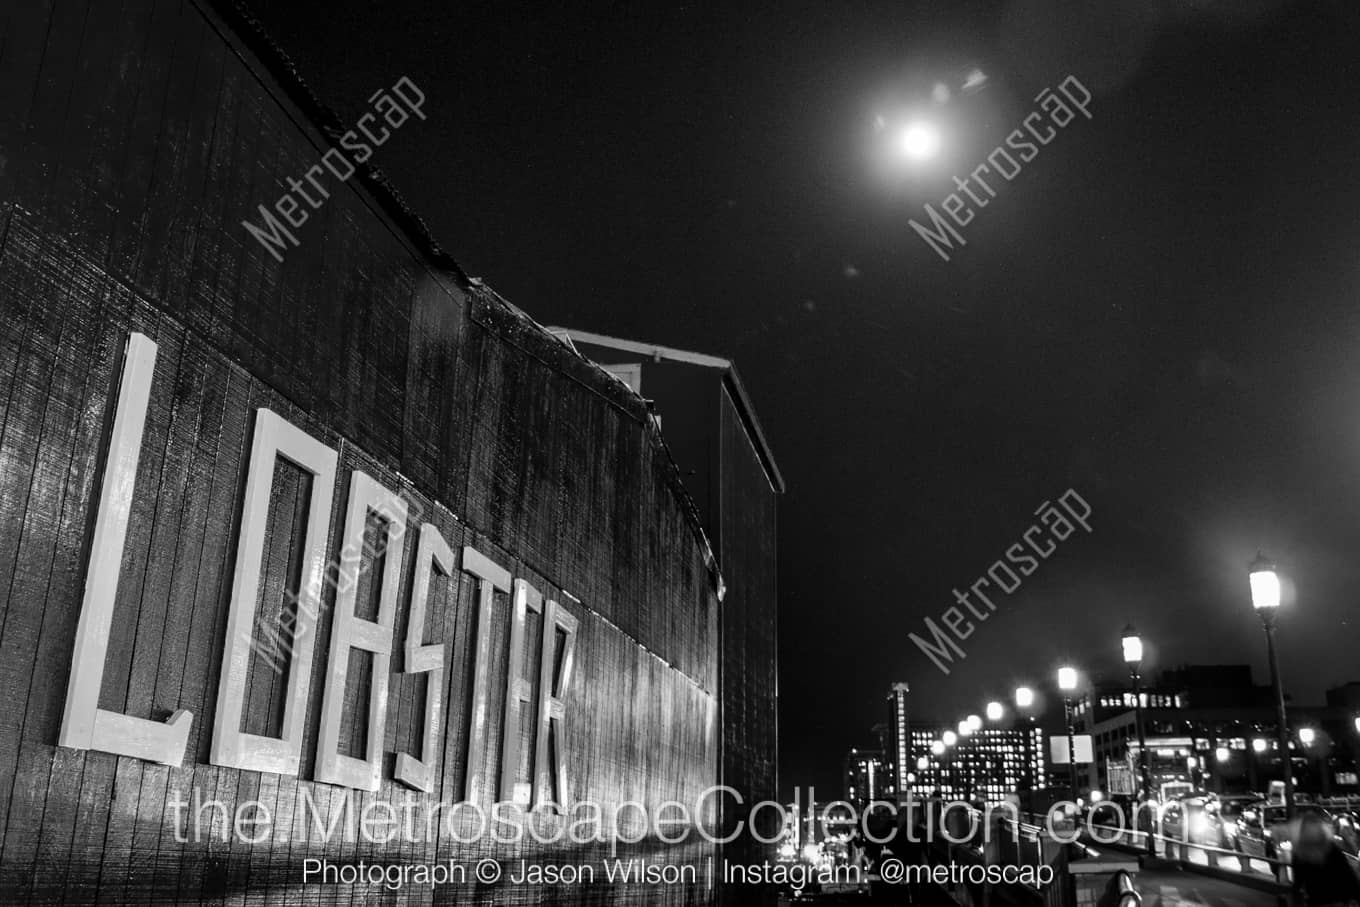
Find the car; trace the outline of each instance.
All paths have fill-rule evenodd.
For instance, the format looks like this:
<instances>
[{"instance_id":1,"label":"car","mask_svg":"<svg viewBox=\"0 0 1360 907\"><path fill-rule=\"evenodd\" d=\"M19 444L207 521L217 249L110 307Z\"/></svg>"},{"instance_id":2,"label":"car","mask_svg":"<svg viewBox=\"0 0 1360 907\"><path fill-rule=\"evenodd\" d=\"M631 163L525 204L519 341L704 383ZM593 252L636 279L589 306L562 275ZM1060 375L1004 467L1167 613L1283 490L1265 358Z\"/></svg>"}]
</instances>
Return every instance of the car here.
<instances>
[{"instance_id":1,"label":"car","mask_svg":"<svg viewBox=\"0 0 1360 907\"><path fill-rule=\"evenodd\" d=\"M1236 849L1245 855L1279 860L1281 849L1287 850L1289 844L1286 825L1286 810L1283 805L1259 801L1246 806L1240 813L1237 824Z\"/></svg>"},{"instance_id":2,"label":"car","mask_svg":"<svg viewBox=\"0 0 1360 907\"><path fill-rule=\"evenodd\" d=\"M1286 808L1283 804L1259 801L1243 809L1237 822L1236 849L1245 854L1268 859L1288 861L1292 847L1291 837L1294 828L1288 820ZM1335 832L1338 828L1337 820L1327 810L1307 803L1297 804L1296 817L1308 812L1317 813ZM1338 834L1338 843L1343 841Z\"/></svg>"},{"instance_id":3,"label":"car","mask_svg":"<svg viewBox=\"0 0 1360 907\"><path fill-rule=\"evenodd\" d=\"M1255 793L1245 795L1221 795L1216 798L1216 813L1222 830L1223 846L1227 849L1235 849L1239 823L1243 812L1263 799Z\"/></svg>"},{"instance_id":4,"label":"car","mask_svg":"<svg viewBox=\"0 0 1360 907\"><path fill-rule=\"evenodd\" d=\"M1232 847L1231 839L1227 834L1220 818L1218 800L1211 795L1191 795L1172 801L1164 806L1161 813L1162 834L1170 840L1221 848Z\"/></svg>"},{"instance_id":5,"label":"car","mask_svg":"<svg viewBox=\"0 0 1360 907\"><path fill-rule=\"evenodd\" d=\"M1360 809L1350 807L1333 810L1333 816L1335 823L1334 830L1338 844L1346 855L1354 859L1360 857Z\"/></svg>"}]
</instances>

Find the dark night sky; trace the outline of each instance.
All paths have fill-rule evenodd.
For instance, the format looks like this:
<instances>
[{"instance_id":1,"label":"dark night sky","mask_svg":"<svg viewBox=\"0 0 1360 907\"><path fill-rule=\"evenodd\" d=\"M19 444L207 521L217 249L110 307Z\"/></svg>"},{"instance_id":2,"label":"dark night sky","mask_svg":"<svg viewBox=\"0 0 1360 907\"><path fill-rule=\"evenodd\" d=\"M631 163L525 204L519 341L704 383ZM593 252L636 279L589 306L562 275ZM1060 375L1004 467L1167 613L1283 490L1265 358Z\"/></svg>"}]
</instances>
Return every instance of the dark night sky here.
<instances>
[{"instance_id":1,"label":"dark night sky","mask_svg":"<svg viewBox=\"0 0 1360 907\"><path fill-rule=\"evenodd\" d=\"M1360 4L1216 0L1111 3L807 2L707 4L486 2L271 4L254 0L259 15L321 98L351 124L374 91L407 74L426 91L428 122L406 124L375 158L449 251L537 320L729 356L739 363L791 490L781 501L781 783L835 788L843 751L867 742L891 680L909 680L917 713L954 720L1022 680L1042 685L1064 657L1093 672L1116 668L1119 630L1130 619L1145 633L1154 666L1250 661L1265 683L1264 641L1249 605L1244 564L1263 547L1297 591L1281 616L1282 670L1295 701L1320 701L1325 686L1360 677L1360 560L1360 132ZM967 659L946 678L909 641L1031 525L1034 509L1071 485L1094 506L1093 534L1068 540L966 643ZM968 245L944 263L908 227L1020 124L1038 92L1072 73L1096 93L1091 118L1068 125L965 230ZM989 75L985 90L946 105L956 130L933 171L886 173L875 156L874 116L920 99L938 79L957 86L972 65Z\"/></svg>"}]
</instances>

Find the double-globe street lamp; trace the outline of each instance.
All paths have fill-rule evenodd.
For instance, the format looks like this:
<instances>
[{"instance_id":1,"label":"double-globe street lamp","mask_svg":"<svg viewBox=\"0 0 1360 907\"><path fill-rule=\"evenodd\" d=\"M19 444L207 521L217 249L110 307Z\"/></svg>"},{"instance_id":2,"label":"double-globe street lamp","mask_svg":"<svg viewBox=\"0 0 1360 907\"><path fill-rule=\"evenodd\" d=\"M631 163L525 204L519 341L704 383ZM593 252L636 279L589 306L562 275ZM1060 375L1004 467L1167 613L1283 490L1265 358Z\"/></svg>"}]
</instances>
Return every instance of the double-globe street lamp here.
<instances>
[{"instance_id":1,"label":"double-globe street lamp","mask_svg":"<svg viewBox=\"0 0 1360 907\"><path fill-rule=\"evenodd\" d=\"M1273 563L1258 551L1256 558L1249 564L1249 581L1253 606L1261 620L1267 640L1270 673L1276 709L1277 739L1283 763L1285 814L1289 820L1294 818L1294 792L1292 760L1289 734L1283 689L1274 640L1276 616L1280 602L1280 582Z\"/></svg>"},{"instance_id":2,"label":"double-globe street lamp","mask_svg":"<svg viewBox=\"0 0 1360 907\"><path fill-rule=\"evenodd\" d=\"M1143 649L1141 638L1132 625L1127 625L1123 630L1121 642L1124 660L1129 669L1135 713L1135 721L1139 752L1139 766L1140 782L1145 800L1151 797L1148 757L1140 684ZM1146 848L1149 854L1154 854L1154 841L1150 830L1145 838Z\"/></svg>"}]
</instances>

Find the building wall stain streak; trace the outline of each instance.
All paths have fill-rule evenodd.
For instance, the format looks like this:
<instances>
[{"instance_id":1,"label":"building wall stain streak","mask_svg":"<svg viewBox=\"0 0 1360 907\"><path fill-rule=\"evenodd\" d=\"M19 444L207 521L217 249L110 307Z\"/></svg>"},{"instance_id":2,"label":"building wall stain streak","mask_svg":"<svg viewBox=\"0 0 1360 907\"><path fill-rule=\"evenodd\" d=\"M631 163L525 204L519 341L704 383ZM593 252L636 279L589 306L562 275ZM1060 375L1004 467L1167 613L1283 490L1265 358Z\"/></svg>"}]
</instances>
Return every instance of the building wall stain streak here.
<instances>
[{"instance_id":1,"label":"building wall stain streak","mask_svg":"<svg viewBox=\"0 0 1360 907\"><path fill-rule=\"evenodd\" d=\"M435 823L432 836L317 835L313 826L356 814L426 817L435 805L535 799L599 803L606 816L624 802L700 804L690 830L718 827L720 802L704 792L723 780L719 562L644 402L438 253L371 178L340 185L279 261L240 225L331 146L314 114L217 9L193 0L18 4L0 20L0 888L0 903L290 903L705 904L718 898L708 864L720 851L697 834L628 833L631 843L503 841L468 834L468 814ZM133 336L147 337L155 351L102 670L96 669L98 715L128 716L129 735L185 710L188 733L178 765L106 750L116 735L97 728L91 747L60 746L91 554ZM271 663L267 622L296 620L310 563L303 548L310 528L323 535L326 570L353 565L352 615L337 614L337 582L321 587L308 664L296 645ZM396 887L305 878L306 866L452 864L466 866L465 883ZM263 410L335 454L329 483L285 455L250 470ZM279 741L301 713L296 772L237 767L214 757L214 738L235 733ZM378 753L376 790L318 780L327 686L340 701L332 736L342 770ZM773 748L727 734L733 780L749 802L773 790ZM268 482L257 587L237 590L248 482ZM410 520L384 547L392 516L369 510L356 530L345 521L357 474L406 501ZM254 601L258 612L244 674L222 668L236 599ZM408 627L427 536L447 543L453 562L430 571L422 633ZM698 869L626 883L606 882L602 861L616 857ZM519 861L558 867L599 866L599 878L562 886L562 871L513 882ZM764 716L772 712L772 653L746 684ZM224 683L242 695L240 727L222 728L216 717ZM429 792L397 780L400 755L430 764ZM233 828L245 803L265 804L272 824L257 842L258 825ZM424 670L409 641L442 647L441 671ZM505 865L500 881L476 881L472 867L487 858ZM744 630L772 651L773 627L742 617ZM504 587L475 575L476 556L504 570ZM314 502L328 503L328 524L309 528ZM224 805L192 819L194 797ZM773 532L773 505L750 517ZM422 736L432 714L440 720L428 751ZM184 836L175 820L181 802L190 803ZM345 553L347 528L365 543Z\"/></svg>"}]
</instances>

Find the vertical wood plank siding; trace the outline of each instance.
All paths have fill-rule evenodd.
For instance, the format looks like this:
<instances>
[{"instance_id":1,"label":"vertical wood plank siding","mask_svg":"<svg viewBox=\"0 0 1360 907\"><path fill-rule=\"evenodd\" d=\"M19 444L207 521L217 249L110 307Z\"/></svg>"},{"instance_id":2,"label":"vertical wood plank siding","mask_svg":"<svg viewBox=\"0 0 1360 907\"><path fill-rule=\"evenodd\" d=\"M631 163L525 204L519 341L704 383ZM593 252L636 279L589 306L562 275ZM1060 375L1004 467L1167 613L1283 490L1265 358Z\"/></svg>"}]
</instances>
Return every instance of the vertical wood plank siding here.
<instances>
[{"instance_id":1,"label":"vertical wood plank siding","mask_svg":"<svg viewBox=\"0 0 1360 907\"><path fill-rule=\"evenodd\" d=\"M311 780L331 628L330 589L318 626L300 778L209 765L209 748L254 412L267 406L340 453L340 476L334 494L328 552L336 559L350 471L358 468L406 496L456 551L470 544L561 602L580 622L563 745L577 799L692 802L718 779L717 626L719 611L710 556L678 477L640 402L487 290L438 265L374 195L354 181L335 189L279 264L241 226L321 158L328 142L215 11L193 0L29 0L0 11L0 903L324 903L709 904L708 885L406 890L301 884L304 858L404 863L528 857L566 863L599 858L606 850L451 840L379 844L316 838L301 804L305 793L328 821L350 792ZM121 352L130 330L150 335L159 350L99 707L159 721L180 707L194 713L184 765L177 768L56 746ZM434 582L424 638L445 643L444 713L431 804L463 797L476 600L474 578L458 569L451 580ZM260 608L277 613L295 586L310 477L281 460L274 474ZM195 792L229 806L257 799L271 808L276 831L258 846L231 839L177 842L167 804ZM352 798L401 806L407 792L392 781L394 750L416 752L427 677L392 674L382 788ZM244 731L278 734L286 679L257 661L248 675ZM352 660L340 751L362 753L367 654ZM404 565L392 668L401 671L418 521L386 557ZM495 598L491 715L499 716L505 690L508 596ZM715 849L697 842L669 848L651 838L619 853L700 865ZM375 610L377 567L368 564L359 589L359 614ZM490 778L500 758L500 734L492 733L480 767ZM730 749L758 759L759 746L732 739Z\"/></svg>"}]
</instances>

